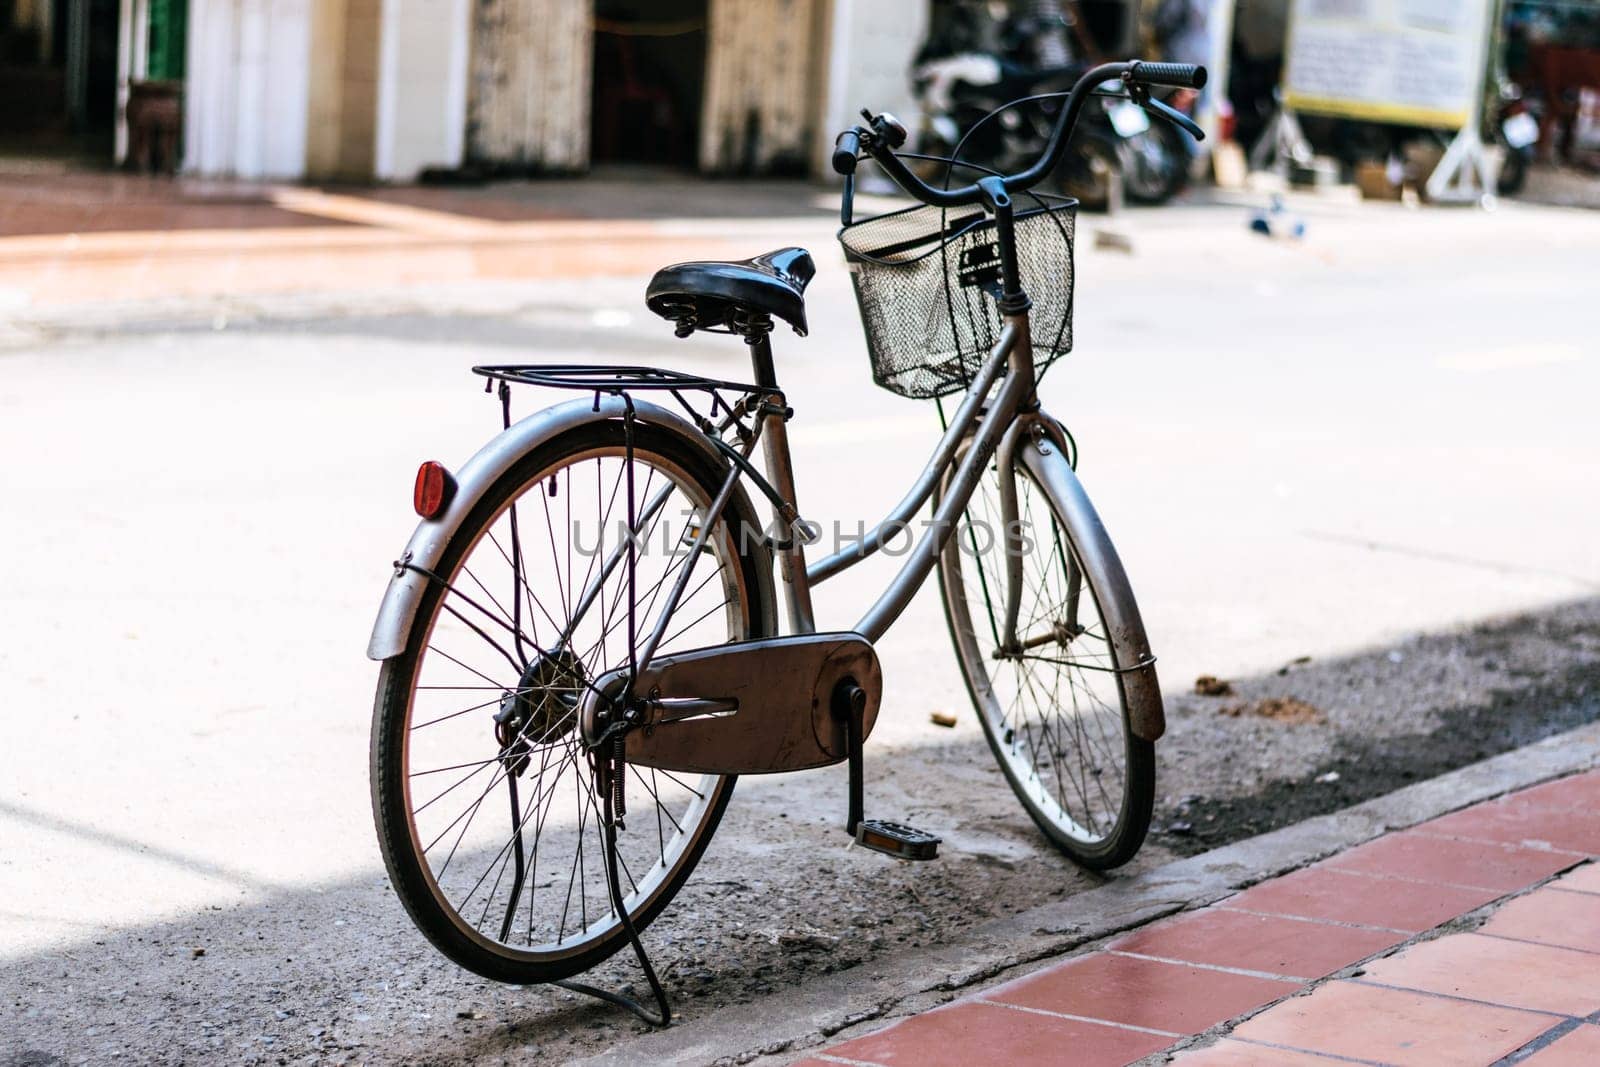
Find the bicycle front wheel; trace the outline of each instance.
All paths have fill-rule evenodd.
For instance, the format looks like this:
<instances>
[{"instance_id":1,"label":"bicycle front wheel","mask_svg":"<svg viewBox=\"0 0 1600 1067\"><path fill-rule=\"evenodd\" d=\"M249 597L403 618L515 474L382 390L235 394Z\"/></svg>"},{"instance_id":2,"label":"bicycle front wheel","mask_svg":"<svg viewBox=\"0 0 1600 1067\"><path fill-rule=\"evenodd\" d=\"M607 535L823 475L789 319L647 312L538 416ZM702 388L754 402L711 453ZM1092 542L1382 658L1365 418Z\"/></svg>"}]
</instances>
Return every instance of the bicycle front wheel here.
<instances>
[{"instance_id":1,"label":"bicycle front wheel","mask_svg":"<svg viewBox=\"0 0 1600 1067\"><path fill-rule=\"evenodd\" d=\"M628 661L629 599L642 642L684 566L695 568L659 647L664 653L770 635L776 625L770 565L758 540L741 534L759 527L747 497L738 491L696 560L689 548L725 473L683 435L641 422L635 430L631 487L622 422L608 419L578 426L535 449L489 489L445 551L426 592L404 653L384 662L373 721L371 776L378 837L394 888L416 924L435 946L460 965L488 978L525 985L567 978L600 962L626 944L627 934L608 893L601 799L576 726L579 699L589 683ZM665 907L695 867L725 809L735 778L629 767L627 830L616 837L623 905L641 930ZM637 505L636 564L631 582L625 554L629 488Z\"/></svg>"},{"instance_id":2,"label":"bicycle front wheel","mask_svg":"<svg viewBox=\"0 0 1600 1067\"><path fill-rule=\"evenodd\" d=\"M990 465L941 557L939 575L946 615L962 672L983 730L1005 776L1030 816L1056 846L1087 868L1108 869L1128 861L1143 843L1151 817L1155 778L1153 744L1134 735L1120 673L1127 648L1144 647L1144 636L1119 633L1114 642L1101 611L1113 583L1083 564L1085 538L1105 536L1096 521L1091 529L1074 529L1071 512L1018 461L1010 474L1016 488L1022 570L1015 644L1006 648L1007 539L1000 494L1000 472Z\"/></svg>"}]
</instances>

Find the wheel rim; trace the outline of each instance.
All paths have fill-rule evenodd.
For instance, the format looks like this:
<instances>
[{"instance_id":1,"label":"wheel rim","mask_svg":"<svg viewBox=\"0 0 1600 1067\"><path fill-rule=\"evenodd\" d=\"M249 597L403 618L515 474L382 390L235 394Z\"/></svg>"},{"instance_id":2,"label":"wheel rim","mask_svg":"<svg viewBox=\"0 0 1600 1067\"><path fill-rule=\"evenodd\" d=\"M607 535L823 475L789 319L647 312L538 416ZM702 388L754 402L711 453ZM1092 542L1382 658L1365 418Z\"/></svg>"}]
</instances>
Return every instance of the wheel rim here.
<instances>
[{"instance_id":1,"label":"wheel rim","mask_svg":"<svg viewBox=\"0 0 1600 1067\"><path fill-rule=\"evenodd\" d=\"M1018 638L1027 648L996 658L1004 628L1006 547L997 472L991 469L980 483L940 564L958 654L980 717L1004 770L1032 814L1074 845L1091 851L1106 845L1118 830L1128 796L1128 751L1117 659L1093 590L1062 523L1041 487L1021 469L1016 476L1018 514L1026 540L1022 557L1024 580L1018 615Z\"/></svg>"},{"instance_id":2,"label":"wheel rim","mask_svg":"<svg viewBox=\"0 0 1600 1067\"><path fill-rule=\"evenodd\" d=\"M1117 179L1120 165L1114 152L1091 141L1083 141L1072 146L1073 157L1061 173L1060 187L1065 194L1078 200L1087 207L1102 208L1110 200L1112 183Z\"/></svg>"},{"instance_id":3,"label":"wheel rim","mask_svg":"<svg viewBox=\"0 0 1600 1067\"><path fill-rule=\"evenodd\" d=\"M519 960L553 962L584 954L622 932L606 890L599 799L576 729L576 701L588 682L627 661L625 556L599 581L627 530L624 450L607 446L565 457L525 481L465 551L432 615L410 681L401 752L404 803L412 853L434 900L459 932L493 953ZM637 921L676 882L675 873L698 854L733 779L690 775L628 767L628 832L618 834L619 875L625 908ZM693 512L703 513L710 500L697 482L667 458L635 450L635 497L639 513L664 490L662 506L642 523L636 562L637 641L642 643L687 556ZM719 523L664 634L660 652L712 645L749 636L751 596L726 523ZM524 878L516 879L517 837L521 836ZM585 611L583 589L599 589Z\"/></svg>"},{"instance_id":4,"label":"wheel rim","mask_svg":"<svg viewBox=\"0 0 1600 1067\"><path fill-rule=\"evenodd\" d=\"M1124 159L1123 170L1125 183L1131 195L1146 200L1157 200L1166 196L1171 188L1179 162L1167 151L1159 140L1147 132L1122 144Z\"/></svg>"}]
</instances>

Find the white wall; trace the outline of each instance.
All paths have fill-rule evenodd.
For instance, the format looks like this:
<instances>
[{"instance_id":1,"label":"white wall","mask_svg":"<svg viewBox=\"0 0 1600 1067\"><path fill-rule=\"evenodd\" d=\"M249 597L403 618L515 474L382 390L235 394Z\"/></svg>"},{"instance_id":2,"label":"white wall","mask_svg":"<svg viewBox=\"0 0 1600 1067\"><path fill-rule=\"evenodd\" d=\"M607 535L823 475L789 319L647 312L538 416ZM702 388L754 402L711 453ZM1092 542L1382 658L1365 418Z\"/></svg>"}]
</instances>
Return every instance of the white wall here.
<instances>
[{"instance_id":1,"label":"white wall","mask_svg":"<svg viewBox=\"0 0 1600 1067\"><path fill-rule=\"evenodd\" d=\"M375 169L378 179L398 181L412 181L425 167L459 167L464 155L471 11L470 0L383 0L380 44Z\"/></svg>"},{"instance_id":2,"label":"white wall","mask_svg":"<svg viewBox=\"0 0 1600 1067\"><path fill-rule=\"evenodd\" d=\"M310 68L311 0L191 0L187 41L188 73L185 100L185 171L198 174L256 179L294 179L304 174Z\"/></svg>"},{"instance_id":3,"label":"white wall","mask_svg":"<svg viewBox=\"0 0 1600 1067\"><path fill-rule=\"evenodd\" d=\"M910 66L928 28L930 0L834 0L828 43L826 100L821 128L814 133L813 166L818 174L832 175L830 160L836 134L859 121L858 111L866 106L876 113L891 112L914 132L920 117L910 86Z\"/></svg>"}]
</instances>

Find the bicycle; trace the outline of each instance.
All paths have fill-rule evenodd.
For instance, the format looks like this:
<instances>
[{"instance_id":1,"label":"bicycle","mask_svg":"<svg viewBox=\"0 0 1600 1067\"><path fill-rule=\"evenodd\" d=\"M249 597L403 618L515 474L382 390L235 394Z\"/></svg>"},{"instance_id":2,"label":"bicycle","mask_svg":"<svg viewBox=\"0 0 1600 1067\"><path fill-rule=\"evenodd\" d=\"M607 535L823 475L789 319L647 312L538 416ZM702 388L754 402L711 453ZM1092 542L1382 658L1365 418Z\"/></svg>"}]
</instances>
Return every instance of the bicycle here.
<instances>
[{"instance_id":1,"label":"bicycle","mask_svg":"<svg viewBox=\"0 0 1600 1067\"><path fill-rule=\"evenodd\" d=\"M776 376L770 339L775 318L806 334L804 290L815 270L809 254L795 247L741 262L677 264L656 274L646 300L684 338L697 331L741 334L751 352L754 382L740 383L651 368L560 365L477 366L499 398L504 430L455 473L432 461L419 468L413 503L422 520L390 578L367 653L382 662L372 728L371 777L377 835L394 888L417 926L448 958L481 976L514 984L562 983L666 1024L670 1008L638 936L687 880L725 812L737 775L850 764L846 827L860 845L911 861L934 858L940 839L899 823L864 819L862 748L877 720L883 681L873 646L936 571L959 665L989 745L1021 803L1049 840L1081 865L1106 870L1132 858L1148 831L1154 788L1153 744L1165 727L1154 661L1123 567L1075 473L1076 444L1035 397L1037 374L1071 347L1072 202L1027 193L1057 166L1087 96L1109 90L1199 135L1192 122L1149 97L1151 86L1201 87L1204 68L1134 61L1097 66L1073 85L1042 158L1021 174L987 173L961 188L929 186L902 162L905 130L888 114L840 134L832 162L845 179L840 237L852 271L877 383L908 397L963 396L922 474L885 520L859 540L812 564L805 557L820 531L799 514L785 424L792 414ZM810 589L875 553L932 501L932 518L887 589L849 631L818 631ZM571 980L631 942L658 1003L655 1017L628 999ZM861 222L853 219L854 173L864 153L921 204ZM509 397L513 383L572 389L582 396L512 422ZM789 632L781 633L774 562L782 581ZM763 527L751 494L764 499L773 520ZM1031 195L1036 207L1016 210L1012 194ZM761 444L765 474L750 460Z\"/></svg>"}]
</instances>

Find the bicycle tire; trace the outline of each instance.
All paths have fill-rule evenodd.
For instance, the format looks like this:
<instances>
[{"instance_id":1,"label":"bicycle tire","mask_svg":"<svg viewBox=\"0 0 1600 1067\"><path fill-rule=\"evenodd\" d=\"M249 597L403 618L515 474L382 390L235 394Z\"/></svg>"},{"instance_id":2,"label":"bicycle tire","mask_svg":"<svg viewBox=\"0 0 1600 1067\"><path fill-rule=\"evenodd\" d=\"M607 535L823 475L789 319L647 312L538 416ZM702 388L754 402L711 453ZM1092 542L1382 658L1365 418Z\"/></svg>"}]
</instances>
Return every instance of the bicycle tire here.
<instances>
[{"instance_id":1,"label":"bicycle tire","mask_svg":"<svg viewBox=\"0 0 1600 1067\"><path fill-rule=\"evenodd\" d=\"M1115 816L1102 833L1088 834L1068 806L1059 770L1057 796L1051 797L1036 766L1025 766L1017 739L1020 724L1003 709L990 664L999 662L983 638L996 632L993 622L1003 615L1004 572L992 572L976 583L980 588L984 625L978 625L968 602L969 574L975 565L984 574L974 538L974 518L974 504L983 507L982 494L999 486L992 465L969 503L962 522L942 553L938 570L942 602L963 678L990 748L1021 804L1051 843L1084 867L1104 871L1124 864L1136 854L1148 832L1154 801L1155 767L1153 743L1132 733L1126 690L1117 671L1128 666L1127 648L1145 647L1143 634L1121 633L1104 641L1103 662L1097 665L1096 677L1115 681L1097 686L1100 692L1115 692L1119 705L1116 720L1121 744L1123 785ZM1050 525L1061 539L1052 538L1052 553L1064 567L1068 558L1078 565L1096 617L1115 582L1082 566L1084 539L1106 537L1097 519L1080 530L1072 521L1075 510L1067 508L1018 461L1014 466L1020 501L1024 486L1032 486L1048 503ZM1091 806L1087 788L1081 789L1084 808ZM1070 692L1076 711L1079 694L1075 686ZM1042 728L1047 747L1055 736ZM964 569L963 559L979 560ZM1127 613L1137 621L1137 610ZM1019 697L1025 685L1017 684Z\"/></svg>"},{"instance_id":2,"label":"bicycle tire","mask_svg":"<svg viewBox=\"0 0 1600 1067\"><path fill-rule=\"evenodd\" d=\"M408 799L406 743L421 661L447 593L446 587L430 582L402 654L383 662L375 700L370 756L372 802L379 845L396 892L417 928L449 959L484 978L515 984L548 983L586 971L624 947L629 939L621 923L613 921L595 936L554 952L519 949L484 935L441 893L419 838ZM539 445L489 488L445 550L435 573L449 580L496 520L529 491L539 493L547 477L572 457L614 452L625 445L622 422L614 419L585 423ZM698 864L725 811L736 777L716 776L699 804L698 823L653 888L627 908L635 926L642 931L665 909ZM703 504L712 500L726 472L680 432L640 422L634 430L635 456L681 474ZM774 636L777 616L770 561L764 546L753 538L730 537L728 550L738 572L742 639ZM730 499L724 520L758 529L758 520L747 496L739 489ZM529 898L529 929L533 927L533 897ZM584 833L581 820L576 834L581 843Z\"/></svg>"},{"instance_id":3,"label":"bicycle tire","mask_svg":"<svg viewBox=\"0 0 1600 1067\"><path fill-rule=\"evenodd\" d=\"M1121 157L1115 144L1091 131L1083 131L1073 138L1055 174L1057 188L1062 194L1077 199L1082 210L1090 212L1107 212L1110 208L1114 185L1123 182Z\"/></svg>"},{"instance_id":4,"label":"bicycle tire","mask_svg":"<svg viewBox=\"0 0 1600 1067\"><path fill-rule=\"evenodd\" d=\"M1187 135L1160 121L1155 121L1151 128L1133 139L1123 140L1118 146L1126 199L1131 203L1145 205L1161 205L1183 191L1189 180L1188 170L1190 158L1185 141Z\"/></svg>"}]
</instances>

